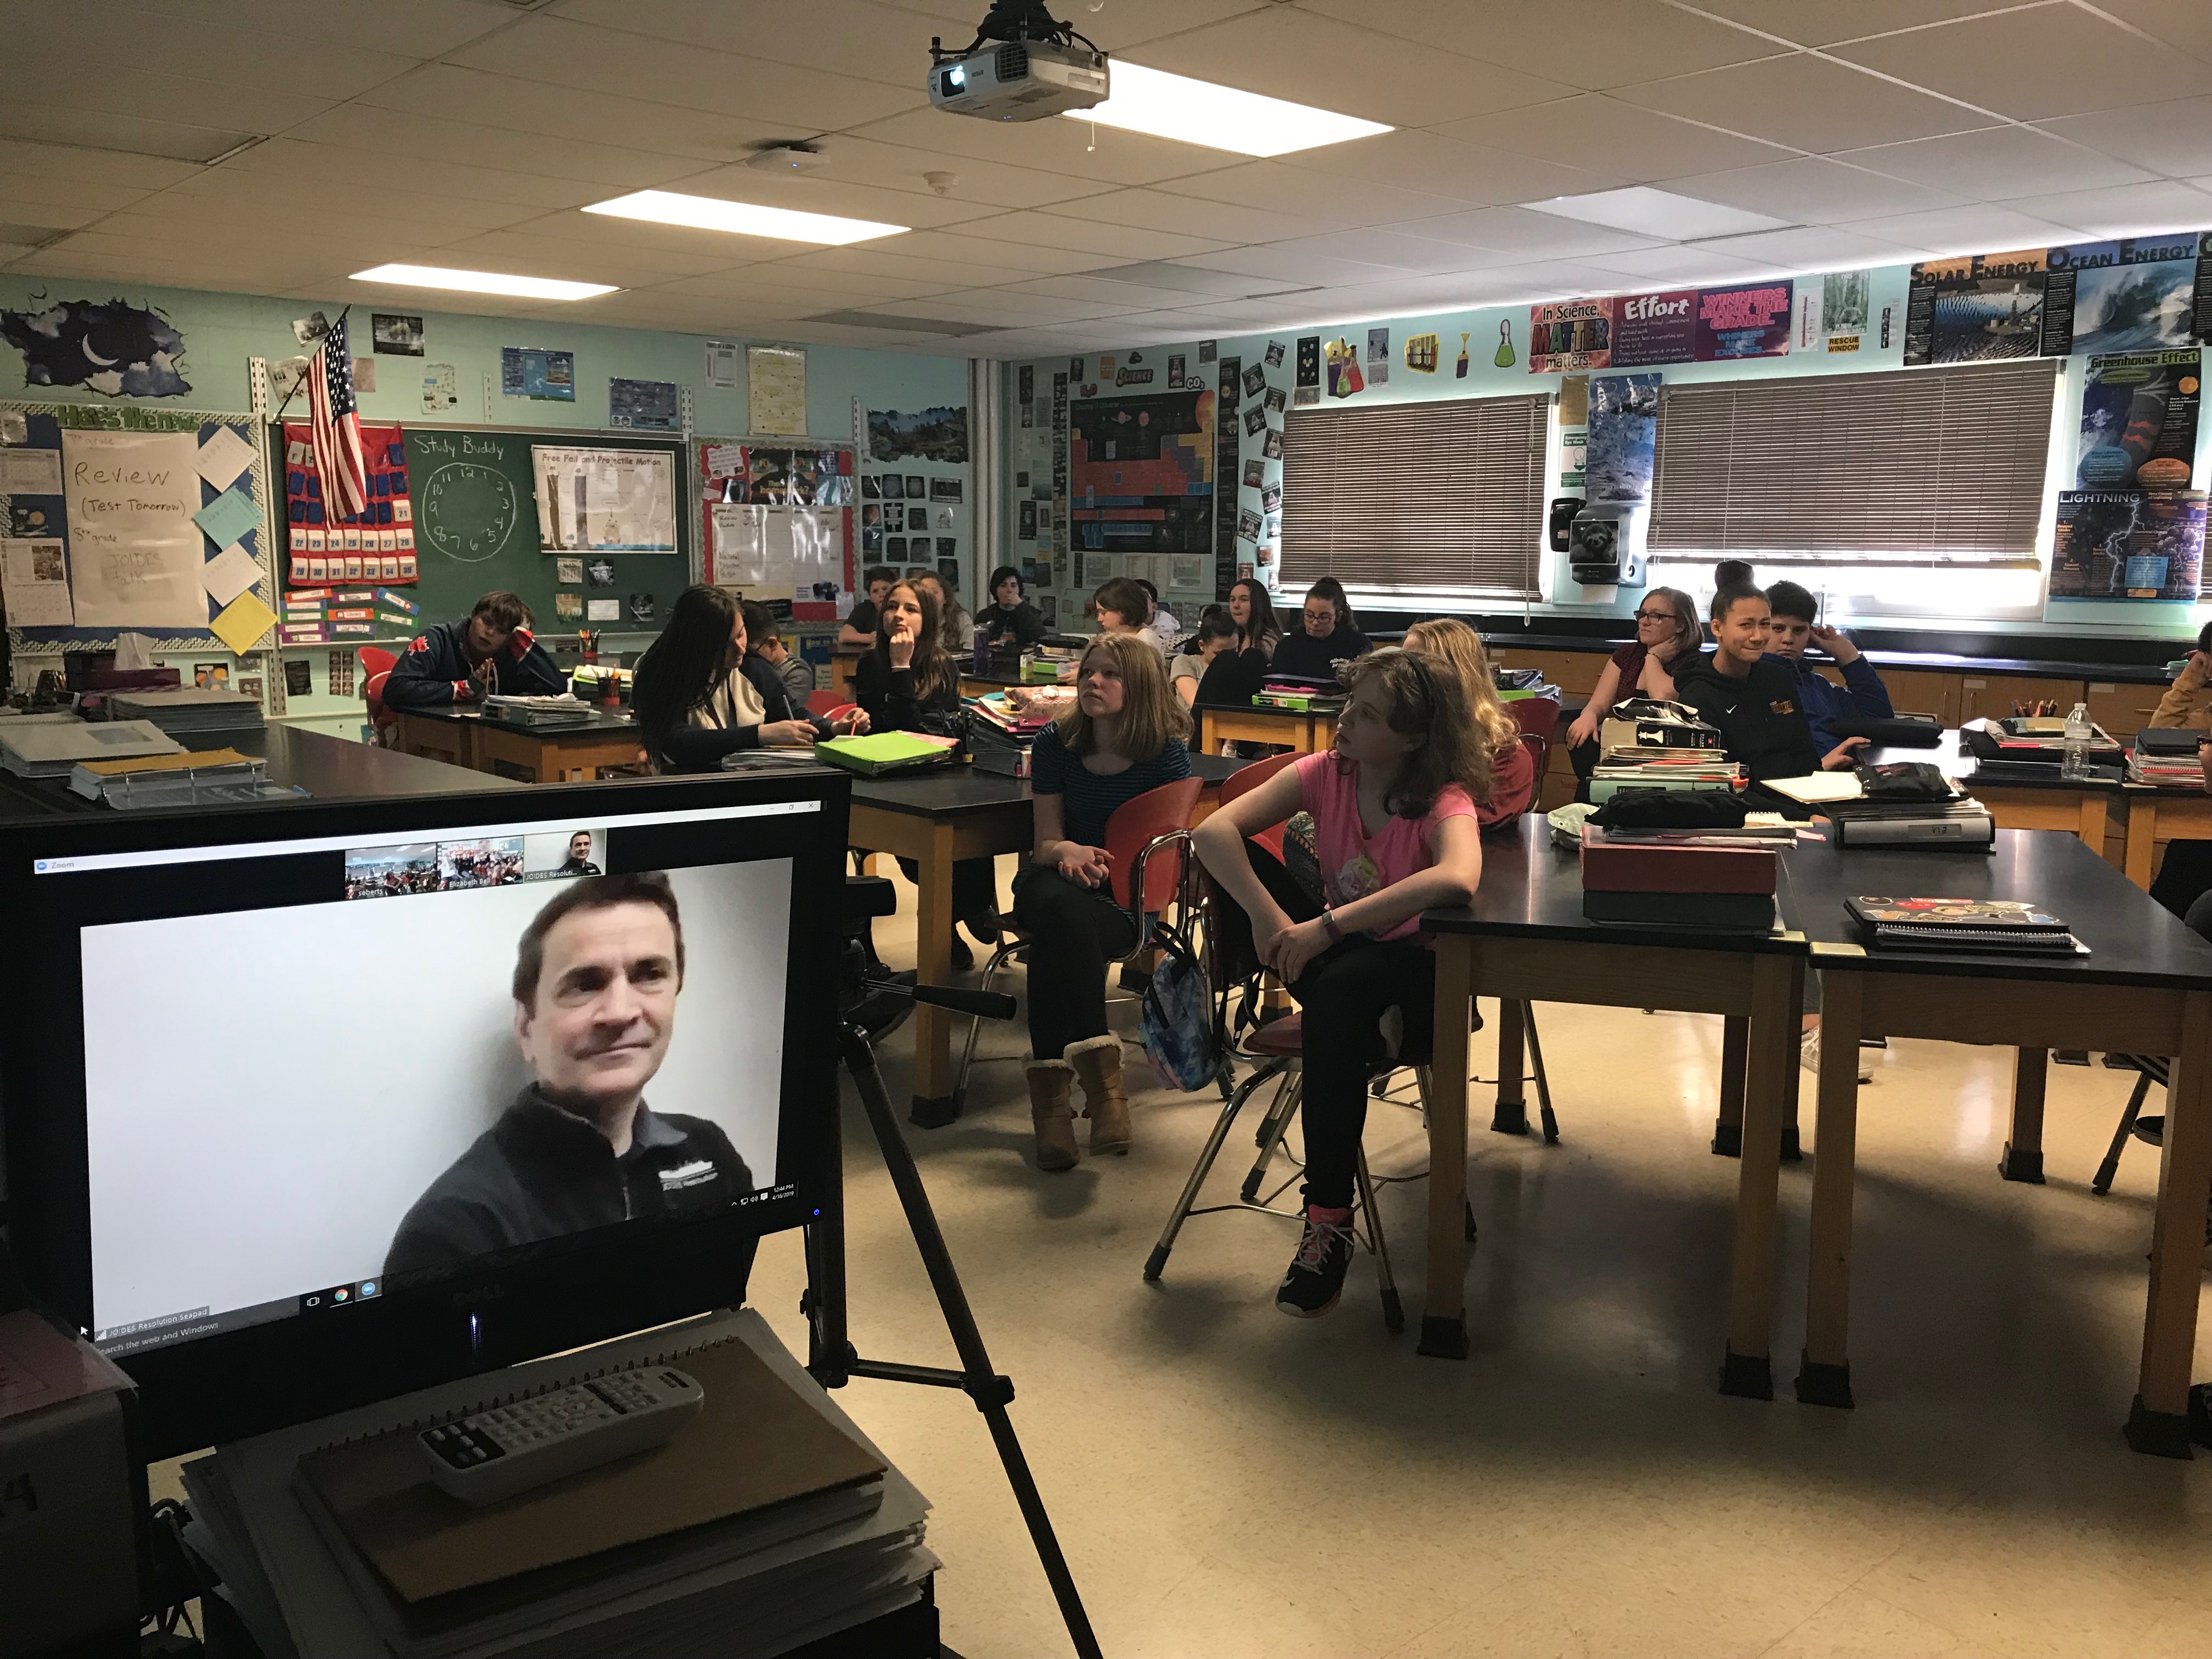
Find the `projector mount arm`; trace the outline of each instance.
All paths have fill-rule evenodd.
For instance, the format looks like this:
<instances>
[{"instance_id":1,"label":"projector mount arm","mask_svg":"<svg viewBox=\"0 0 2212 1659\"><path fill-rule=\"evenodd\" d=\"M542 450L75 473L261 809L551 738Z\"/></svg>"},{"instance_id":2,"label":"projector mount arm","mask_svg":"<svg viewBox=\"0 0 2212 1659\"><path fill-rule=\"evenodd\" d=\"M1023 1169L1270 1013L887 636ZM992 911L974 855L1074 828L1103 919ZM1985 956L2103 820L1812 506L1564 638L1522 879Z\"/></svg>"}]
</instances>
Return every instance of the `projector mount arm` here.
<instances>
[{"instance_id":1,"label":"projector mount arm","mask_svg":"<svg viewBox=\"0 0 2212 1659\"><path fill-rule=\"evenodd\" d=\"M988 41L1016 42L1033 40L1067 46L1078 42L1096 53L1095 44L1068 24L1052 18L1046 0L993 0L988 13L977 27L975 38L969 46L953 52L944 49L935 37L932 43L933 63L969 55Z\"/></svg>"}]
</instances>

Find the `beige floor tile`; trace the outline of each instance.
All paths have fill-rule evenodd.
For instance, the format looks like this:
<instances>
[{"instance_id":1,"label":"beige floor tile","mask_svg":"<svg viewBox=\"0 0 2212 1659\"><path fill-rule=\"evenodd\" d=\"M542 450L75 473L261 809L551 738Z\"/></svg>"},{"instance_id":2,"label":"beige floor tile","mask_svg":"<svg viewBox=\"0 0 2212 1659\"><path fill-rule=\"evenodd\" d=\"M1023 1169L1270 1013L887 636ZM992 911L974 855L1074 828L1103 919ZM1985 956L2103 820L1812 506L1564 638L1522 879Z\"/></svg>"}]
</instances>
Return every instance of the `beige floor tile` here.
<instances>
[{"instance_id":1,"label":"beige floor tile","mask_svg":"<svg viewBox=\"0 0 2212 1659\"><path fill-rule=\"evenodd\" d=\"M1840 1595L1763 1653L1760 1659L1996 1659L1995 1651L1856 1589Z\"/></svg>"}]
</instances>

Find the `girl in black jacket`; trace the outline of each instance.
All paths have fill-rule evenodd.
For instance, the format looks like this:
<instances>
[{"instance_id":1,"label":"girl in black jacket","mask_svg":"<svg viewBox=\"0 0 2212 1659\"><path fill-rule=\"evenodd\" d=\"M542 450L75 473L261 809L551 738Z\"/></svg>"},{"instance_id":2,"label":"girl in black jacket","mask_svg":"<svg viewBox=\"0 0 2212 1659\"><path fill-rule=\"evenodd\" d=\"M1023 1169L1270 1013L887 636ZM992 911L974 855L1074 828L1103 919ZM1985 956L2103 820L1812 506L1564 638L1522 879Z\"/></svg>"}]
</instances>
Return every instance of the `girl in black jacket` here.
<instances>
[{"instance_id":1,"label":"girl in black jacket","mask_svg":"<svg viewBox=\"0 0 2212 1659\"><path fill-rule=\"evenodd\" d=\"M845 735L867 731L867 716L857 711L833 724L808 720L781 699L772 709L759 686L743 671L747 635L737 600L720 587L695 584L676 598L663 631L636 668L633 705L646 751L656 770L665 773L712 771L728 753L762 747L807 747L826 732Z\"/></svg>"}]
</instances>

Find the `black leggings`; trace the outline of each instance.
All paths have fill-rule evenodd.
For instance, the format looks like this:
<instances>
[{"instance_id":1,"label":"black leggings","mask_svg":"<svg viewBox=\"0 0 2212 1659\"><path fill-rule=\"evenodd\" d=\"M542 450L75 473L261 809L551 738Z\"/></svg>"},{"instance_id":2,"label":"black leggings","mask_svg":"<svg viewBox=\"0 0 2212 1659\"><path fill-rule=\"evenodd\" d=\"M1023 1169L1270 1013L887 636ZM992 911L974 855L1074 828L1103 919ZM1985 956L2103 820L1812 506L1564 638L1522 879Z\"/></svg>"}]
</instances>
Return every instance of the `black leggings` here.
<instances>
[{"instance_id":1,"label":"black leggings","mask_svg":"<svg viewBox=\"0 0 2212 1659\"><path fill-rule=\"evenodd\" d=\"M1398 1007L1405 1022L1400 1054L1425 1059L1433 1042L1434 957L1428 947L1404 940L1377 941L1354 933L1314 957L1288 989L1302 1009L1303 1098L1308 1202L1325 1207L1347 1207L1352 1201L1358 1149L1367 1108L1369 1080L1387 1061L1380 1022L1386 1009ZM1266 848L1248 841L1245 849L1256 876L1294 923L1319 916L1322 907ZM1249 926L1239 906L1218 887L1227 926Z\"/></svg>"},{"instance_id":2,"label":"black leggings","mask_svg":"<svg viewBox=\"0 0 2212 1659\"><path fill-rule=\"evenodd\" d=\"M951 907L956 921L979 921L996 911L995 859L987 857L955 860L951 874ZM908 881L919 884L920 867L915 861L901 856L896 861Z\"/></svg>"},{"instance_id":3,"label":"black leggings","mask_svg":"<svg viewBox=\"0 0 2212 1659\"><path fill-rule=\"evenodd\" d=\"M1042 1060L1059 1060L1072 1043L1107 1034L1106 976L1109 960L1126 956L1137 944L1136 932L1127 915L1114 902L1110 885L1088 889L1051 869L1029 865L1018 874L1014 885L1013 921L1027 942L1028 1018L1033 1057Z\"/></svg>"}]
</instances>

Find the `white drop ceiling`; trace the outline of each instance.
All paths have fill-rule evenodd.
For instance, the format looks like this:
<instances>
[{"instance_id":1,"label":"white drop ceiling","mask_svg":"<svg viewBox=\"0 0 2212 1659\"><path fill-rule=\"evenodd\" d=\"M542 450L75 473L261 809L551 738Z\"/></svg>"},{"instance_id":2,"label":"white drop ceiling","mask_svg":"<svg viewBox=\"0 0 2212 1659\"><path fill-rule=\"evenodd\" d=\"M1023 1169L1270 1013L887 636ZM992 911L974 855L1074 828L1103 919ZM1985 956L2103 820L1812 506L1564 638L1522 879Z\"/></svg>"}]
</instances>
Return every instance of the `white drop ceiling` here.
<instances>
[{"instance_id":1,"label":"white drop ceiling","mask_svg":"<svg viewBox=\"0 0 2212 1659\"><path fill-rule=\"evenodd\" d=\"M964 46L985 0L0 0L0 271L20 276L223 290L1004 359L1418 312L2212 225L2212 0L1054 0L1054 13L1131 61L1394 125L1398 131L1266 161L1061 119L1010 125L933 112L921 88L931 35ZM832 249L589 216L587 204L651 187L905 224L907 234ZM1687 242L1536 211L1546 198L1648 185L1784 222L1784 228ZM466 267L615 284L621 291L573 305L489 300L353 283L346 273L384 262ZM827 165L787 178L740 165L763 142L816 140Z\"/></svg>"}]
</instances>

